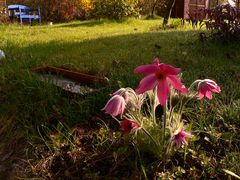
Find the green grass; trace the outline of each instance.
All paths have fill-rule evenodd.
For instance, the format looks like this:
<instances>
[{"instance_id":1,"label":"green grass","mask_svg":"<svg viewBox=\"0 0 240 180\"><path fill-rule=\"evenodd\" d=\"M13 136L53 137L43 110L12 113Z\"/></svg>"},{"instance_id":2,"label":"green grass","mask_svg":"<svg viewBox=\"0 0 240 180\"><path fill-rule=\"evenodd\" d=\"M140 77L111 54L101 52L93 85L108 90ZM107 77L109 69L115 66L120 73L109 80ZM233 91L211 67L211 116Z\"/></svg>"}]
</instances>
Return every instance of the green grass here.
<instances>
[{"instance_id":1,"label":"green grass","mask_svg":"<svg viewBox=\"0 0 240 180\"><path fill-rule=\"evenodd\" d=\"M0 115L2 121L14 120L20 133L24 135L28 141L38 136L37 127L48 124L48 120L53 114L58 114L68 126L72 126L89 121L94 116L101 114L101 109L108 98L108 94L118 88L117 80L124 86L136 87L141 78L133 73L134 68L142 64L151 63L154 56L158 55L161 61L182 68L184 83L188 86L194 80L200 78L208 78L217 81L223 91L210 104L206 103L207 110L202 110L196 106L188 116L193 123L193 130L197 132L201 130L206 130L214 140L216 134L221 133L221 138L231 142L224 158L223 168L231 170L236 173L240 172L238 165L240 144L239 139L240 119L239 115L240 83L240 44L236 42L230 43L224 43L212 41L200 42L198 33L204 30L195 30L190 27L182 27L165 31L157 30L162 20L129 20L120 23L106 20L74 22L49 26L36 26L4 25L0 26L0 47L6 54L6 58L0 65ZM83 97L66 94L50 84L41 82L37 74L33 72L34 68L39 65L63 65L81 71L108 77L112 83L109 87L98 93ZM120 61L119 65L113 64L114 60ZM198 149L197 143L190 148ZM1 137L6 138L2 132Z\"/></svg>"}]
</instances>

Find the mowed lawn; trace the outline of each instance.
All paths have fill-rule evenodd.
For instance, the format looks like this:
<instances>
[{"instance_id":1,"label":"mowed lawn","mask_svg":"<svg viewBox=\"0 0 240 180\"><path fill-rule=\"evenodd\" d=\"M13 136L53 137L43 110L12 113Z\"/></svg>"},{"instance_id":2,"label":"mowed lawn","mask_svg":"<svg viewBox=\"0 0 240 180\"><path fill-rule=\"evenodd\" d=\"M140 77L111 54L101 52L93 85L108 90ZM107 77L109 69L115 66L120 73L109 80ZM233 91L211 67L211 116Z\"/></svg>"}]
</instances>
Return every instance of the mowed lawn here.
<instances>
[{"instance_id":1,"label":"mowed lawn","mask_svg":"<svg viewBox=\"0 0 240 180\"><path fill-rule=\"evenodd\" d=\"M160 30L161 20L135 20L131 19L123 22L115 22L106 20L92 21L78 21L50 26L46 25L38 26L2 25L0 27L0 48L6 53L6 59L0 61L0 126L0 136L3 140L0 145L0 150L5 151L8 144L20 137L28 141L34 137L38 137L37 126L47 124L49 119L52 115L57 114L64 118L64 123L71 126L88 121L94 116L101 114L101 109L104 105L110 93L120 86L136 87L141 77L133 73L134 68L141 64L152 63L154 56L158 56L161 61L182 69L182 80L188 87L193 80L207 78L215 80L223 91L210 102L198 103L192 105L186 112L188 119L192 124L193 134L197 137L202 130L206 131L209 143L216 148L216 156L222 156L218 161L221 167L232 171L236 173L240 172L238 164L240 160L239 148L240 144L240 44L236 42L223 42L201 39L199 33L205 33L209 37L209 32L188 26L183 27L179 24L179 20L171 20L178 28L167 30ZM49 83L43 83L34 71L36 67L42 65L64 66L71 69L107 77L110 81L110 85L102 91L85 97L67 95ZM197 143L190 148L202 150ZM225 141L227 145L217 144L219 139ZM222 154L217 153L225 146L227 150ZM208 146L207 141L204 147Z\"/></svg>"}]
</instances>

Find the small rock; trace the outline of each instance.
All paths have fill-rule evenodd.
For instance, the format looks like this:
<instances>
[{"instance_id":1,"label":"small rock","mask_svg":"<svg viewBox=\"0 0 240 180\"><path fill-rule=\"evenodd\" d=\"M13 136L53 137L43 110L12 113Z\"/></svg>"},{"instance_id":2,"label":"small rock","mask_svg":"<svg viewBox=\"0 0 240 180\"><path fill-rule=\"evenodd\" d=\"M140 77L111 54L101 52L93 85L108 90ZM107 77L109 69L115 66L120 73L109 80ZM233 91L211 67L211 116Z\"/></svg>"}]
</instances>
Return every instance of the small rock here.
<instances>
[{"instance_id":1,"label":"small rock","mask_svg":"<svg viewBox=\"0 0 240 180\"><path fill-rule=\"evenodd\" d=\"M159 49L163 48L158 44L155 44L154 47L158 49Z\"/></svg>"},{"instance_id":2,"label":"small rock","mask_svg":"<svg viewBox=\"0 0 240 180\"><path fill-rule=\"evenodd\" d=\"M121 61L119 60L113 60L112 63L113 66L119 65Z\"/></svg>"},{"instance_id":3,"label":"small rock","mask_svg":"<svg viewBox=\"0 0 240 180\"><path fill-rule=\"evenodd\" d=\"M113 60L112 63L113 68L114 67L125 66L129 66L129 63L125 61L117 60Z\"/></svg>"},{"instance_id":4,"label":"small rock","mask_svg":"<svg viewBox=\"0 0 240 180\"><path fill-rule=\"evenodd\" d=\"M0 52L0 60L5 58L5 54L1 49Z\"/></svg>"},{"instance_id":5,"label":"small rock","mask_svg":"<svg viewBox=\"0 0 240 180\"><path fill-rule=\"evenodd\" d=\"M184 51L183 50L182 55L186 56L188 54L186 53L188 52Z\"/></svg>"}]
</instances>

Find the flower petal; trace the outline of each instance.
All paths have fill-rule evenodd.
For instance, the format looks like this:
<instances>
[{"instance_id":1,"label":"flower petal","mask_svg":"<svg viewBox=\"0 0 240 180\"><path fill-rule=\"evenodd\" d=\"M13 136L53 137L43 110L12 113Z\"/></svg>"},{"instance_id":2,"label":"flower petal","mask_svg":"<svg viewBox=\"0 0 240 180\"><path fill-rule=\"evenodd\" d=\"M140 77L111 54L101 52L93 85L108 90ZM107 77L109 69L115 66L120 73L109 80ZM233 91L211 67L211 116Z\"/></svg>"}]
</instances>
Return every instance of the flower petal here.
<instances>
[{"instance_id":1,"label":"flower petal","mask_svg":"<svg viewBox=\"0 0 240 180\"><path fill-rule=\"evenodd\" d=\"M152 74L147 76L141 80L139 85L136 90L137 95L138 94L141 94L145 92L154 88L157 84L157 79L155 75L156 74Z\"/></svg>"},{"instance_id":2,"label":"flower petal","mask_svg":"<svg viewBox=\"0 0 240 180\"><path fill-rule=\"evenodd\" d=\"M170 89L167 81L166 80L157 81L159 82L157 89L157 93L158 99L161 105L166 106L168 96Z\"/></svg>"},{"instance_id":3,"label":"flower petal","mask_svg":"<svg viewBox=\"0 0 240 180\"><path fill-rule=\"evenodd\" d=\"M181 135L185 137L183 138L191 138L193 136L191 134L186 132L183 130L182 130L181 134L183 134Z\"/></svg>"},{"instance_id":4,"label":"flower petal","mask_svg":"<svg viewBox=\"0 0 240 180\"><path fill-rule=\"evenodd\" d=\"M200 91L198 91L198 99L200 100L204 98L204 94Z\"/></svg>"},{"instance_id":5,"label":"flower petal","mask_svg":"<svg viewBox=\"0 0 240 180\"><path fill-rule=\"evenodd\" d=\"M156 73L154 72L158 71L158 66L155 64L150 64L146 65L142 65L138 67L134 70L135 73L144 74L146 75Z\"/></svg>"},{"instance_id":6,"label":"flower petal","mask_svg":"<svg viewBox=\"0 0 240 180\"><path fill-rule=\"evenodd\" d=\"M178 148L181 146L182 140L180 139L176 139L175 141Z\"/></svg>"},{"instance_id":7,"label":"flower petal","mask_svg":"<svg viewBox=\"0 0 240 180\"><path fill-rule=\"evenodd\" d=\"M181 69L180 68L176 68L170 65L166 64L163 64L163 63L159 65L160 71L162 71L164 74L169 75L178 75L181 71Z\"/></svg>"},{"instance_id":8,"label":"flower petal","mask_svg":"<svg viewBox=\"0 0 240 180\"><path fill-rule=\"evenodd\" d=\"M184 137L182 140L182 142L183 144L188 145L188 143Z\"/></svg>"},{"instance_id":9,"label":"flower petal","mask_svg":"<svg viewBox=\"0 0 240 180\"><path fill-rule=\"evenodd\" d=\"M116 95L110 98L110 99L102 110L106 112L105 113L109 114L114 117L120 115L118 114L122 114L124 112L126 103L125 102L124 98L123 97L119 95Z\"/></svg>"},{"instance_id":10,"label":"flower petal","mask_svg":"<svg viewBox=\"0 0 240 180\"><path fill-rule=\"evenodd\" d=\"M200 83L199 81L198 88L198 93L199 99L201 99L205 96L206 97L210 100L212 99L212 92L220 93L221 91L220 87L217 84L217 83L209 79L206 79L202 80Z\"/></svg>"},{"instance_id":11,"label":"flower petal","mask_svg":"<svg viewBox=\"0 0 240 180\"><path fill-rule=\"evenodd\" d=\"M124 133L127 134L129 133L133 130L137 129L139 126L140 125L136 124L138 123L132 120L125 119L124 121L123 119L120 123L120 126Z\"/></svg>"},{"instance_id":12,"label":"flower petal","mask_svg":"<svg viewBox=\"0 0 240 180\"><path fill-rule=\"evenodd\" d=\"M213 92L220 93L221 91L221 89L218 85L216 88L212 90Z\"/></svg>"},{"instance_id":13,"label":"flower petal","mask_svg":"<svg viewBox=\"0 0 240 180\"><path fill-rule=\"evenodd\" d=\"M159 61L158 57L155 57L153 63L153 64L158 65L160 64Z\"/></svg>"},{"instance_id":14,"label":"flower petal","mask_svg":"<svg viewBox=\"0 0 240 180\"><path fill-rule=\"evenodd\" d=\"M167 76L171 83L174 88L184 94L188 93L188 90L187 89L176 76L172 75L169 75Z\"/></svg>"},{"instance_id":15,"label":"flower petal","mask_svg":"<svg viewBox=\"0 0 240 180\"><path fill-rule=\"evenodd\" d=\"M122 96L126 91L126 89L124 88L120 88L120 89L109 95L112 95L110 96L118 95Z\"/></svg>"},{"instance_id":16,"label":"flower petal","mask_svg":"<svg viewBox=\"0 0 240 180\"><path fill-rule=\"evenodd\" d=\"M178 147L182 146L180 145L183 144L188 145L188 141L187 143L186 138L190 138L193 136L189 133L187 133L183 130L185 129L181 129L181 131L177 130L174 134L173 139L174 139L177 146Z\"/></svg>"},{"instance_id":17,"label":"flower petal","mask_svg":"<svg viewBox=\"0 0 240 180\"><path fill-rule=\"evenodd\" d=\"M211 91L219 93L220 91L221 93L221 90L219 86L213 81L214 82L206 82L206 83L208 87Z\"/></svg>"},{"instance_id":18,"label":"flower petal","mask_svg":"<svg viewBox=\"0 0 240 180\"><path fill-rule=\"evenodd\" d=\"M210 101L212 98L212 92L210 91L206 91L205 94L205 95Z\"/></svg>"}]
</instances>

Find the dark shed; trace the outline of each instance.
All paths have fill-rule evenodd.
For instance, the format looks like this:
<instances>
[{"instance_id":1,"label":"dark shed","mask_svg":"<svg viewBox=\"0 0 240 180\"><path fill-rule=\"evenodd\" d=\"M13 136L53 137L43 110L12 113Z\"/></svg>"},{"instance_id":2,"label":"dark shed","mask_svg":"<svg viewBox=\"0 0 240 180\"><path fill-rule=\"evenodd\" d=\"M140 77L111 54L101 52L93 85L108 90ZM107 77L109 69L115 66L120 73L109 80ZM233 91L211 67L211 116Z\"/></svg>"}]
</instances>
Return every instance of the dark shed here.
<instances>
[{"instance_id":1,"label":"dark shed","mask_svg":"<svg viewBox=\"0 0 240 180\"><path fill-rule=\"evenodd\" d=\"M204 18L204 13L199 11L199 10L204 9L208 9L209 7L209 0L176 0L171 16L173 18L181 18L185 19L196 18L194 19Z\"/></svg>"}]
</instances>

